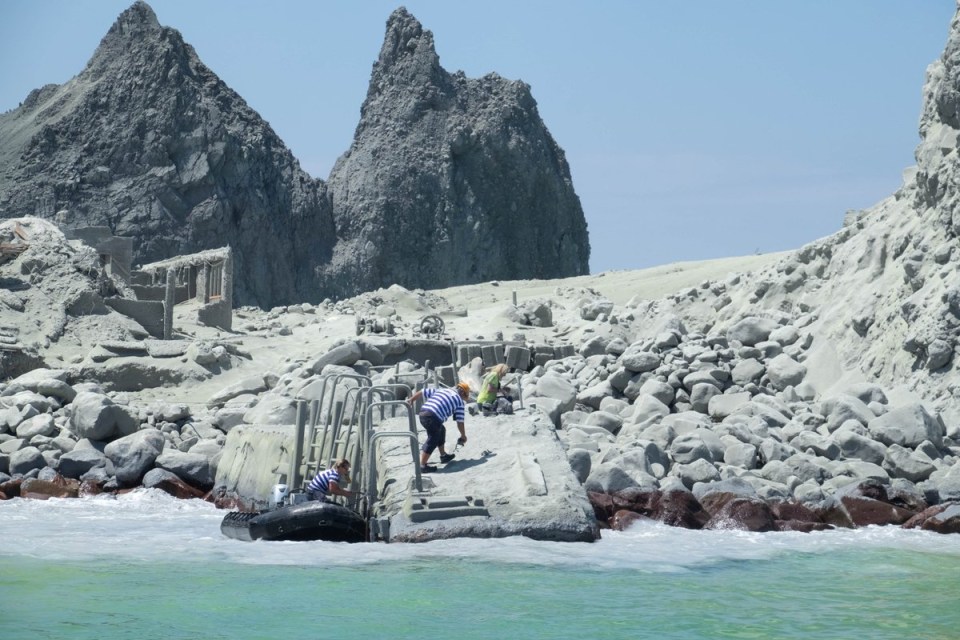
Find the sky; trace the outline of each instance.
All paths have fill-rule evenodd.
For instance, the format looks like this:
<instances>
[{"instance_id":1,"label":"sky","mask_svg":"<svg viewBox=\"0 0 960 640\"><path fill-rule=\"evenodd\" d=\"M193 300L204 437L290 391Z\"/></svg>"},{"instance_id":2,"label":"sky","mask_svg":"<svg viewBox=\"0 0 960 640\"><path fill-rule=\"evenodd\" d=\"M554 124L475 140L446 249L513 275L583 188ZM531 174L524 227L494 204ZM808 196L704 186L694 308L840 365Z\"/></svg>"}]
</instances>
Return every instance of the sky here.
<instances>
[{"instance_id":1,"label":"sky","mask_svg":"<svg viewBox=\"0 0 960 640\"><path fill-rule=\"evenodd\" d=\"M847 210L866 209L898 190L904 169L913 165L926 66L941 56L956 6L954 0L635 0L486 0L479 2L408 0L402 4L433 34L442 66L477 78L490 72L529 83L546 126L565 153L587 220L591 246L590 273L793 249L839 230ZM177 28L203 61L270 124L312 176L326 179L337 157L349 148L389 14L402 3L378 0L346 1L153 0L150 4L162 25ZM31 90L48 83L63 83L81 71L114 20L133 0L1 0L0 5L0 112L16 107Z\"/></svg>"}]
</instances>

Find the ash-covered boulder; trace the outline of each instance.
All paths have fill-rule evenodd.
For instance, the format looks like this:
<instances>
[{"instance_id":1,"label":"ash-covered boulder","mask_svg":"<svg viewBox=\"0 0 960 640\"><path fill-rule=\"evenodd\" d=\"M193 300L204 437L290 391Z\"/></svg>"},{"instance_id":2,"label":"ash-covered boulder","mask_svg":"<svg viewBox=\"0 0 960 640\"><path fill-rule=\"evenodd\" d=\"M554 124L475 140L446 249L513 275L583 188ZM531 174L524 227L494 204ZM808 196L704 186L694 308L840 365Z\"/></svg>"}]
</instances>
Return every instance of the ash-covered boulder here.
<instances>
[{"instance_id":1,"label":"ash-covered boulder","mask_svg":"<svg viewBox=\"0 0 960 640\"><path fill-rule=\"evenodd\" d=\"M402 7L390 16L382 49L376 61L352 147L337 162L328 181L334 205L338 240L332 263L323 271L326 288L340 294L398 283L408 287L448 286L494 279L555 278L587 273L589 253L586 225L579 199L575 194L565 156L543 124L528 85L493 74L470 80L461 72L450 74L440 66L432 34Z\"/></svg>"}]
</instances>

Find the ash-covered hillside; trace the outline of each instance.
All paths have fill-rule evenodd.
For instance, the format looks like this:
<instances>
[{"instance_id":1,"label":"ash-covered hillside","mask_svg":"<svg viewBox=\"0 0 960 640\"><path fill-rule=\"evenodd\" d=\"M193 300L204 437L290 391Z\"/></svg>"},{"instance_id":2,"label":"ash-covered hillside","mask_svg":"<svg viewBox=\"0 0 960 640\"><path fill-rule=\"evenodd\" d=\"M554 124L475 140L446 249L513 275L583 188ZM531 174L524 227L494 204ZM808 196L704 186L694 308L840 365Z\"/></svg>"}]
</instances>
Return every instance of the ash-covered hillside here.
<instances>
[{"instance_id":1,"label":"ash-covered hillside","mask_svg":"<svg viewBox=\"0 0 960 640\"><path fill-rule=\"evenodd\" d=\"M650 327L662 326L665 315L674 315L691 331L706 333L729 326L745 316L763 317L797 328L813 342L805 361L807 369L826 383L861 378L904 389L925 398L952 423L960 419L960 379L957 375L958 331L960 327L960 211L957 206L960 199L960 19L954 16L943 55L928 67L919 126L920 142L915 151L917 166L906 169L901 189L868 210L848 212L843 228L835 234L804 246L776 263L747 277L710 282L665 299L647 301L641 308L640 322Z\"/></svg>"},{"instance_id":2,"label":"ash-covered hillside","mask_svg":"<svg viewBox=\"0 0 960 640\"><path fill-rule=\"evenodd\" d=\"M71 227L101 225L135 239L135 262L144 263L228 244L235 250L236 302L264 307L350 295L383 284L447 286L493 278L560 277L586 273L589 254L586 224L563 154L541 122L527 85L490 76L474 81L440 69L430 33L402 8L391 16L353 147L338 163L328 186L307 174L269 125L204 64L176 30L161 26L151 8L140 0L117 19L82 72L64 85L47 85L30 93L21 106L0 116L0 217L40 216ZM414 246L434 242L445 257L426 259Z\"/></svg>"}]
</instances>

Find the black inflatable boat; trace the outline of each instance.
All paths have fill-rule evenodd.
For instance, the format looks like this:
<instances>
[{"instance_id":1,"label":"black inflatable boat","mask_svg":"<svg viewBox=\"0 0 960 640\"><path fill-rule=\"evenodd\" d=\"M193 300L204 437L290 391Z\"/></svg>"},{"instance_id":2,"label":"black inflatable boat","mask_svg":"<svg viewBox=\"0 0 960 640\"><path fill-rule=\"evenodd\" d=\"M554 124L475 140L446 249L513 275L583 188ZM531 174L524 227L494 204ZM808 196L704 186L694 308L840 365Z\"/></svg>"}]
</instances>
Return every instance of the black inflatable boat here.
<instances>
[{"instance_id":1,"label":"black inflatable boat","mask_svg":"<svg viewBox=\"0 0 960 640\"><path fill-rule=\"evenodd\" d=\"M320 501L311 501L261 512L230 512L222 520L220 529L225 536L243 541L264 540L307 541L318 540L345 542L361 542L366 540L366 523L362 516L350 509L335 503Z\"/></svg>"}]
</instances>

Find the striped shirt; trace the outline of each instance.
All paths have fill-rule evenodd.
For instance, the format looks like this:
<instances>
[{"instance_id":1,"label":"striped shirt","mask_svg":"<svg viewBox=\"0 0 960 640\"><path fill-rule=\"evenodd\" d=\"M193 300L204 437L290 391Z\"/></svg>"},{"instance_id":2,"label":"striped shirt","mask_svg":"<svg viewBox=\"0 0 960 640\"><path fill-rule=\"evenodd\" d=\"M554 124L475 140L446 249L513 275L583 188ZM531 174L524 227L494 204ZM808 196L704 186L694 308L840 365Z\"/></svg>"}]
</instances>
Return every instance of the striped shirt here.
<instances>
[{"instance_id":1,"label":"striped shirt","mask_svg":"<svg viewBox=\"0 0 960 640\"><path fill-rule=\"evenodd\" d=\"M427 411L436 416L441 422L444 421L452 415L456 422L463 422L465 407L463 400L455 389L446 389L424 388L422 393L425 401L420 411Z\"/></svg>"},{"instance_id":2,"label":"striped shirt","mask_svg":"<svg viewBox=\"0 0 960 640\"><path fill-rule=\"evenodd\" d=\"M321 498L326 496L329 491L330 486L330 482L340 484L341 476L335 468L331 468L317 474L309 484L307 488L307 492L314 492L323 494Z\"/></svg>"}]
</instances>

